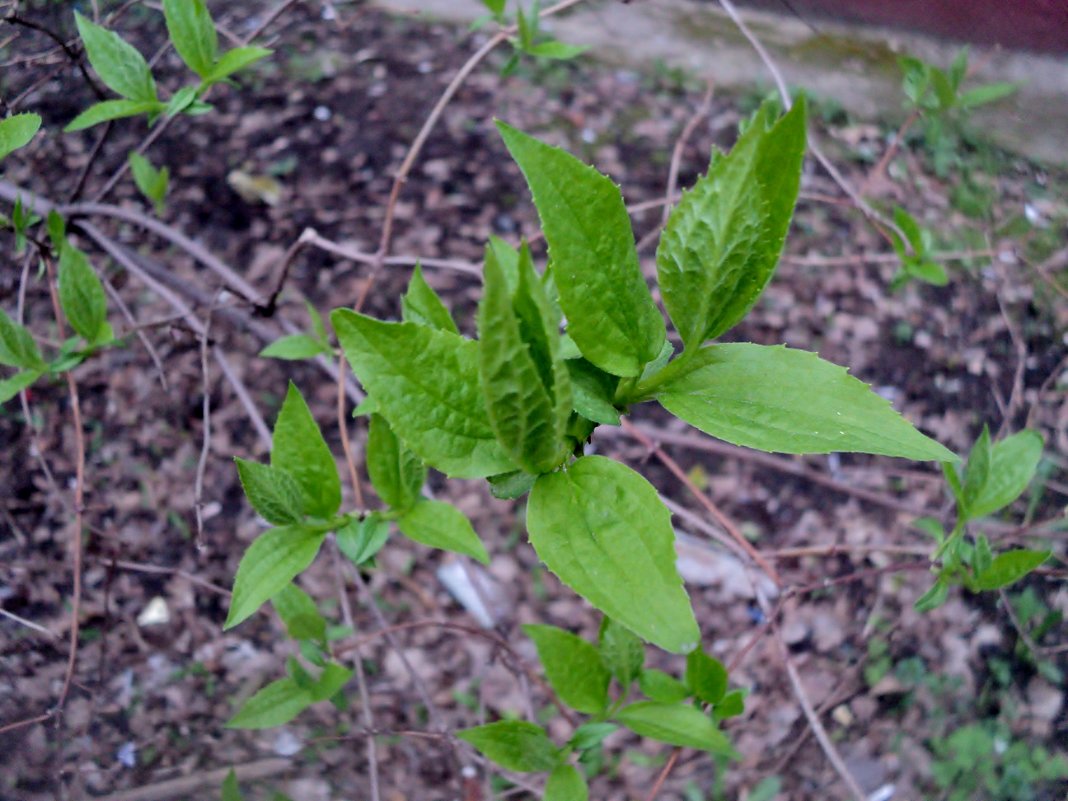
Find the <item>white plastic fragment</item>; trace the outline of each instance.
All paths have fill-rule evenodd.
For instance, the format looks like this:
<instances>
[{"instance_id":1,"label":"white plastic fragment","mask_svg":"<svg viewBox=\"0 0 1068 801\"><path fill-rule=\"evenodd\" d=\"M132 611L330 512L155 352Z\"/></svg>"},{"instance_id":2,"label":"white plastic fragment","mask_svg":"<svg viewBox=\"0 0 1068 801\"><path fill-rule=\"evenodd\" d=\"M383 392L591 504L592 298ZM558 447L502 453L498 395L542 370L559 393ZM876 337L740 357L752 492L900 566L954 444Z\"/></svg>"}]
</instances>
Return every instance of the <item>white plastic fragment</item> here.
<instances>
[{"instance_id":1,"label":"white plastic fragment","mask_svg":"<svg viewBox=\"0 0 1068 801\"><path fill-rule=\"evenodd\" d=\"M157 596L152 598L138 616L137 621L138 625L142 627L167 623L170 619L169 609L166 601L163 597Z\"/></svg>"},{"instance_id":2,"label":"white plastic fragment","mask_svg":"<svg viewBox=\"0 0 1068 801\"><path fill-rule=\"evenodd\" d=\"M493 628L500 618L503 607L503 590L492 577L480 566L452 559L437 569L437 577L448 592L483 628Z\"/></svg>"}]
</instances>

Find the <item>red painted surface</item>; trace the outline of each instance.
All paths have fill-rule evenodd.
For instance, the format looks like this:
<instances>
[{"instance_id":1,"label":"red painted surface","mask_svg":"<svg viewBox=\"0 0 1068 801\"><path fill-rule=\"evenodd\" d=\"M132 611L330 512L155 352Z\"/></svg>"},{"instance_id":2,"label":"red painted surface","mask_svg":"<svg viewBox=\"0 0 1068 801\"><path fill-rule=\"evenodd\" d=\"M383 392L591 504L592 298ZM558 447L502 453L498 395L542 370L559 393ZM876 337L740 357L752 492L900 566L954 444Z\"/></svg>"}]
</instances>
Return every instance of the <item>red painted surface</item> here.
<instances>
[{"instance_id":1,"label":"red painted surface","mask_svg":"<svg viewBox=\"0 0 1068 801\"><path fill-rule=\"evenodd\" d=\"M857 22L918 31L965 43L993 45L1057 54L1068 54L1068 0L739 0L744 4L782 13L795 13L818 28L820 19Z\"/></svg>"}]
</instances>

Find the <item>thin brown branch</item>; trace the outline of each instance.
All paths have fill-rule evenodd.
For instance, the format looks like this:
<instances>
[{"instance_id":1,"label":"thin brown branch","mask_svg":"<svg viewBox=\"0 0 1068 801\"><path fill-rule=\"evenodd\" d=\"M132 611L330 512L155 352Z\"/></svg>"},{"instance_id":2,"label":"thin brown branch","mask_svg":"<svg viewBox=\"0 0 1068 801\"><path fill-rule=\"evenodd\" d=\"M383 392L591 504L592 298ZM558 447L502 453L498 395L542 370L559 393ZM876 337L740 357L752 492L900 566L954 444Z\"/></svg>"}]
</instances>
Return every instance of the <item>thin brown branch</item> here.
<instances>
[{"instance_id":1,"label":"thin brown branch","mask_svg":"<svg viewBox=\"0 0 1068 801\"><path fill-rule=\"evenodd\" d=\"M124 570L142 573L179 576L197 585L223 596L230 597L231 591L185 570L180 568L142 563L125 560L97 560Z\"/></svg>"},{"instance_id":2,"label":"thin brown branch","mask_svg":"<svg viewBox=\"0 0 1068 801\"><path fill-rule=\"evenodd\" d=\"M84 513L86 447L78 388L71 369L64 372L66 379L74 434L75 456L75 480L72 527L70 548L72 563L71 625L69 631L69 652L62 685L55 708L61 710L68 696L76 668L78 654L82 592L83 523ZM65 317L59 297L55 266L51 258L45 257L49 289L58 332L61 339L65 339Z\"/></svg>"},{"instance_id":3,"label":"thin brown branch","mask_svg":"<svg viewBox=\"0 0 1068 801\"><path fill-rule=\"evenodd\" d=\"M83 222L79 225L83 232L118 263L134 275L162 298L184 317L188 326L200 336L204 336L204 326L185 302L172 291L146 272L136 260L131 257L127 251L102 233L90 223ZM216 346L211 349L217 363L234 390L235 394L246 410L262 442L269 450L271 441L270 431L247 389L234 370L220 347Z\"/></svg>"},{"instance_id":4,"label":"thin brown branch","mask_svg":"<svg viewBox=\"0 0 1068 801\"><path fill-rule=\"evenodd\" d=\"M41 625L13 613L0 607L0 616L10 619L14 622L52 638L59 639L61 635Z\"/></svg>"},{"instance_id":5,"label":"thin brown branch","mask_svg":"<svg viewBox=\"0 0 1068 801\"><path fill-rule=\"evenodd\" d=\"M334 541L331 553L335 581L345 624L351 631L356 631L355 622L343 572L343 557ZM360 648L354 648L352 660L356 675L361 708L361 714L365 728L370 731L374 730L374 718ZM380 801L379 770L376 739L373 735L366 737L365 745L367 756L369 793L371 801Z\"/></svg>"},{"instance_id":6,"label":"thin brown branch","mask_svg":"<svg viewBox=\"0 0 1068 801\"><path fill-rule=\"evenodd\" d=\"M913 109L906 118L893 136L878 163L871 169L858 190L862 194L866 194L871 185L882 179L890 162L897 153L904 141L904 137L911 128L920 118L920 109Z\"/></svg>"},{"instance_id":7,"label":"thin brown branch","mask_svg":"<svg viewBox=\"0 0 1068 801\"><path fill-rule=\"evenodd\" d=\"M866 801L866 796L849 770L834 744L828 735L808 696L792 658L776 623L772 623L772 630L795 697L800 705L808 723L827 759L844 784L855 801Z\"/></svg>"},{"instance_id":8,"label":"thin brown branch","mask_svg":"<svg viewBox=\"0 0 1068 801\"><path fill-rule=\"evenodd\" d=\"M167 392L169 388L161 358L149 339L143 326L139 325L131 310L111 281L105 276L100 276L105 289L112 300L118 308L131 327L121 335L135 334L142 344L153 363L162 388Z\"/></svg>"},{"instance_id":9,"label":"thin brown branch","mask_svg":"<svg viewBox=\"0 0 1068 801\"><path fill-rule=\"evenodd\" d=\"M666 780L674 768L681 754L682 749L676 746L673 750L664 766L661 770L646 796L646 801L655 801Z\"/></svg>"},{"instance_id":10,"label":"thin brown branch","mask_svg":"<svg viewBox=\"0 0 1068 801\"><path fill-rule=\"evenodd\" d=\"M755 564L779 587L783 586L783 582L776 569L752 545L738 530L733 523L704 492L697 488L683 469L655 442L642 430L625 418L621 418L622 429L647 448L686 488L700 504L724 530L728 533Z\"/></svg>"},{"instance_id":11,"label":"thin brown branch","mask_svg":"<svg viewBox=\"0 0 1068 801\"><path fill-rule=\"evenodd\" d=\"M672 432L643 423L635 423L635 427L657 442L713 454L727 458L743 460L780 472L786 473L877 505L917 517L934 514L929 510L872 490L847 484L826 474L817 471L804 464L783 457L751 450L695 434ZM598 435L619 436L612 428L598 429Z\"/></svg>"},{"instance_id":12,"label":"thin brown branch","mask_svg":"<svg viewBox=\"0 0 1068 801\"><path fill-rule=\"evenodd\" d=\"M104 216L124 221L142 228L153 233L189 254L195 260L217 274L229 288L249 302L258 303L262 293L246 281L239 273L202 245L179 231L163 222L134 209L102 203L93 202L63 205L57 206L57 211L68 219L89 216ZM0 193L6 194L2 183L0 183Z\"/></svg>"},{"instance_id":13,"label":"thin brown branch","mask_svg":"<svg viewBox=\"0 0 1068 801\"><path fill-rule=\"evenodd\" d=\"M165 116L160 119L134 151L142 156L168 129L173 122L178 119L180 115ZM241 45L246 45L262 34L264 30L286 11L295 4L296 0L285 0L265 17L263 21L258 25L241 41ZM109 194L130 169L129 159L123 161L93 198L94 202L98 203ZM200 99L206 99L213 87L209 87L202 95Z\"/></svg>"},{"instance_id":14,"label":"thin brown branch","mask_svg":"<svg viewBox=\"0 0 1068 801\"><path fill-rule=\"evenodd\" d=\"M516 33L518 26L510 26L501 30L487 40L461 67L453 77L431 110L412 143L395 176L385 211L381 237L370 272L361 289L355 305L357 311L362 308L388 256L392 241L395 214L398 198L411 170L419 156L426 141L438 122L445 109L467 78L489 53ZM579 4L585 0L562 0L540 12L540 18L547 18Z\"/></svg>"},{"instance_id":15,"label":"thin brown branch","mask_svg":"<svg viewBox=\"0 0 1068 801\"><path fill-rule=\"evenodd\" d=\"M404 631L428 628L435 628L456 634L477 637L488 641L508 657L514 666L523 672L531 682L539 686L571 726L578 726L578 721L568 707L563 704L550 686L536 672L532 670L506 640L491 631L451 621L438 619L431 619L398 623L361 636L341 647L335 652L339 655L383 637Z\"/></svg>"},{"instance_id":16,"label":"thin brown branch","mask_svg":"<svg viewBox=\"0 0 1068 801\"><path fill-rule=\"evenodd\" d=\"M137 788L120 791L104 796L96 796L94 801L160 801L181 796L189 797L201 790L208 791L196 797L216 797L218 789L232 769L239 781L252 781L277 775L290 769L295 764L289 759L271 758L245 764L225 767L168 780Z\"/></svg>"},{"instance_id":17,"label":"thin brown branch","mask_svg":"<svg viewBox=\"0 0 1068 801\"><path fill-rule=\"evenodd\" d=\"M200 339L200 350L202 381L202 444L195 475L194 490L194 507L197 530L196 545L198 551L204 547L203 494L204 479L210 450L211 436L211 382L209 358L209 333L212 320L211 309L209 308Z\"/></svg>"},{"instance_id":18,"label":"thin brown branch","mask_svg":"<svg viewBox=\"0 0 1068 801\"><path fill-rule=\"evenodd\" d=\"M870 252L835 256L798 256L787 254L782 257L782 262L796 266L813 267L858 266L865 264L895 264L901 259L893 252ZM997 251L986 249L977 250L949 251L937 251L928 255L930 259L937 262L967 261L973 259L990 258L997 255Z\"/></svg>"},{"instance_id":19,"label":"thin brown branch","mask_svg":"<svg viewBox=\"0 0 1068 801\"><path fill-rule=\"evenodd\" d=\"M891 244L892 238L889 232L894 232L907 247L908 239L894 222L875 210L844 177L837 168L824 153L811 134L808 138L808 149L832 179L850 199L854 205ZM719 0L720 4L737 27L757 53L772 77L780 96L784 108L788 110L792 107L792 100L785 80L775 61L738 12L731 0Z\"/></svg>"}]
</instances>

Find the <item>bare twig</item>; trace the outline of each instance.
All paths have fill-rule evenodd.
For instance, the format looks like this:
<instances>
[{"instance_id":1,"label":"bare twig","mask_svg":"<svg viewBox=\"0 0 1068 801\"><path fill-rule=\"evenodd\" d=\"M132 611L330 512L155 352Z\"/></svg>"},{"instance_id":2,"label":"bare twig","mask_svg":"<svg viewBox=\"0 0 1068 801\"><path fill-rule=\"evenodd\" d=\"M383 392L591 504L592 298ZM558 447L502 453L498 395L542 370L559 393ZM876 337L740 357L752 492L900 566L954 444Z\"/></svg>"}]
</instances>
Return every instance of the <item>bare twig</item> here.
<instances>
[{"instance_id":1,"label":"bare twig","mask_svg":"<svg viewBox=\"0 0 1068 801\"><path fill-rule=\"evenodd\" d=\"M58 639L60 635L53 631L45 627L24 618L0 607L0 615L9 619L30 629L46 635L50 637Z\"/></svg>"},{"instance_id":2,"label":"bare twig","mask_svg":"<svg viewBox=\"0 0 1068 801\"><path fill-rule=\"evenodd\" d=\"M373 732L374 726L373 713L361 654L359 648L355 647L352 661L354 666L361 706L361 714L365 728ZM345 625L352 631L356 631L354 619L343 572L343 558L334 542L331 551L334 573ZM369 793L371 801L380 801L379 772L376 740L374 736L367 736L365 744L367 754Z\"/></svg>"},{"instance_id":3,"label":"bare twig","mask_svg":"<svg viewBox=\"0 0 1068 801\"><path fill-rule=\"evenodd\" d=\"M188 797L193 793L204 788L210 788L211 793L217 793L218 789L232 769L239 781L252 781L280 774L290 769L294 763L289 759L272 758L235 766L200 772L191 775L159 782L151 785L96 797L95 801L161 801L180 796Z\"/></svg>"},{"instance_id":4,"label":"bare twig","mask_svg":"<svg viewBox=\"0 0 1068 801\"><path fill-rule=\"evenodd\" d=\"M179 115L163 116L151 130L134 151L142 156L168 129L173 122L178 119ZM263 21L252 30L243 40L241 44L246 45L262 34L265 29L295 4L296 0L284 0L273 11L267 14ZM98 203L109 194L130 169L128 159L122 162L119 167L111 176L93 198L94 202ZM210 87L200 98L205 99L211 91ZM250 297L256 297L255 293Z\"/></svg>"},{"instance_id":5,"label":"bare twig","mask_svg":"<svg viewBox=\"0 0 1068 801\"><path fill-rule=\"evenodd\" d=\"M101 276L102 282L109 296L119 309L121 313L132 327L125 333L134 333L142 344L154 365L162 387L165 391L169 388L161 358L142 327L138 323L132 312L110 280L105 276Z\"/></svg>"},{"instance_id":6,"label":"bare twig","mask_svg":"<svg viewBox=\"0 0 1068 801\"><path fill-rule=\"evenodd\" d=\"M712 82L709 80L706 91L697 109L684 127L674 146L670 164L667 184L664 197L664 205L661 224L666 226L671 210L671 205L677 193L678 174L684 149L699 124L710 112L714 88Z\"/></svg>"},{"instance_id":7,"label":"bare twig","mask_svg":"<svg viewBox=\"0 0 1068 801\"><path fill-rule=\"evenodd\" d=\"M209 333L212 320L211 309L209 308L200 339L201 343L200 351L202 378L202 441L201 451L196 470L194 488L194 506L197 529L196 546L199 551L203 548L203 489L205 472L210 451L211 433L211 387L209 358Z\"/></svg>"},{"instance_id":8,"label":"bare twig","mask_svg":"<svg viewBox=\"0 0 1068 801\"><path fill-rule=\"evenodd\" d=\"M127 251L90 224L83 221L80 225L82 231L117 262L137 277L159 295L178 312L182 314L190 328L200 336L205 336L204 326L185 302L172 291L150 275L129 255ZM262 442L269 449L271 441L270 430L263 419L244 384L236 374L220 347L214 346L212 351L217 363L234 390L236 395L248 414Z\"/></svg>"},{"instance_id":9,"label":"bare twig","mask_svg":"<svg viewBox=\"0 0 1068 801\"><path fill-rule=\"evenodd\" d=\"M772 628L784 666L788 675L795 697L800 705L811 729L826 757L847 788L854 801L866 801L866 797L847 767L827 733L807 694L792 658L779 630L777 624L773 623Z\"/></svg>"},{"instance_id":10,"label":"bare twig","mask_svg":"<svg viewBox=\"0 0 1068 801\"><path fill-rule=\"evenodd\" d=\"M888 232L894 232L907 247L908 239L893 221L876 211L844 177L837 168L823 152L813 137L808 136L808 148L827 173L850 199L854 205L888 241L893 241ZM784 108L788 110L792 105L792 99L783 75L769 53L745 22L731 0L718 0L725 11L762 60L776 85Z\"/></svg>"},{"instance_id":11,"label":"bare twig","mask_svg":"<svg viewBox=\"0 0 1068 801\"><path fill-rule=\"evenodd\" d=\"M57 710L64 706L75 672L78 653L82 591L83 519L84 515L85 471L86 449L78 388L71 369L65 372L71 411L71 420L74 431L75 457L75 480L71 545L73 584L71 600L71 623L69 632L69 653L62 686L55 706ZM46 257L45 261L48 277L49 289L58 330L61 338L65 338L65 316L59 299L55 267L52 259Z\"/></svg>"},{"instance_id":12,"label":"bare twig","mask_svg":"<svg viewBox=\"0 0 1068 801\"><path fill-rule=\"evenodd\" d=\"M155 234L186 252L197 261L220 276L229 288L250 302L257 303L262 293L250 284L238 273L199 243L172 227L154 218L133 209L102 203L77 203L56 207L59 213L70 219L87 216L106 216L136 225ZM0 196L7 196L11 191L0 181Z\"/></svg>"},{"instance_id":13,"label":"bare twig","mask_svg":"<svg viewBox=\"0 0 1068 801\"><path fill-rule=\"evenodd\" d=\"M647 801L655 801L663 785L674 768L681 754L681 748L676 747L671 753L666 763L659 773L651 788L645 797Z\"/></svg>"},{"instance_id":14,"label":"bare twig","mask_svg":"<svg viewBox=\"0 0 1068 801\"><path fill-rule=\"evenodd\" d=\"M395 212L400 192L425 143L447 106L468 77L489 53L516 33L518 26L510 26L501 30L487 40L461 67L453 77L431 110L412 143L396 174L386 206L381 237L370 272L360 291L355 307L358 311L362 307L388 256L392 240ZM583 2L583 0L559 0L561 1L541 11L540 18L547 18Z\"/></svg>"},{"instance_id":15,"label":"bare twig","mask_svg":"<svg viewBox=\"0 0 1068 801\"><path fill-rule=\"evenodd\" d=\"M1028 355L1026 340L1017 327L1009 312L1004 299L1001 285L1004 281L1004 277L998 267L996 260L992 259L991 266L997 275L999 285L995 289L995 296L1001 316L1005 324L1016 353L1016 364L1014 372L1012 388L1008 402L1003 410L1002 421L995 438L1002 438L1011 425L1014 417L1024 401L1024 374L1026 367Z\"/></svg>"},{"instance_id":16,"label":"bare twig","mask_svg":"<svg viewBox=\"0 0 1068 801\"><path fill-rule=\"evenodd\" d=\"M776 570L749 542L738 530L731 520L727 518L711 499L695 485L683 469L657 444L643 431L625 418L621 418L622 429L647 448L687 489L700 504L733 539L752 561L779 587L783 586L783 581Z\"/></svg>"},{"instance_id":17,"label":"bare twig","mask_svg":"<svg viewBox=\"0 0 1068 801\"><path fill-rule=\"evenodd\" d=\"M125 570L143 573L178 576L204 588L223 596L231 596L231 591L223 587L219 586L181 568L148 564L124 560L109 560L99 560L106 561L106 564Z\"/></svg>"},{"instance_id":18,"label":"bare twig","mask_svg":"<svg viewBox=\"0 0 1068 801\"><path fill-rule=\"evenodd\" d=\"M339 655L383 637L387 637L403 631L432 628L465 636L477 637L488 641L508 657L516 668L522 671L531 682L538 685L571 726L578 726L578 721L568 707L561 702L550 685L545 682L537 672L531 670L506 640L491 631L476 627L441 619L429 619L394 624L359 637L335 651Z\"/></svg>"}]
</instances>

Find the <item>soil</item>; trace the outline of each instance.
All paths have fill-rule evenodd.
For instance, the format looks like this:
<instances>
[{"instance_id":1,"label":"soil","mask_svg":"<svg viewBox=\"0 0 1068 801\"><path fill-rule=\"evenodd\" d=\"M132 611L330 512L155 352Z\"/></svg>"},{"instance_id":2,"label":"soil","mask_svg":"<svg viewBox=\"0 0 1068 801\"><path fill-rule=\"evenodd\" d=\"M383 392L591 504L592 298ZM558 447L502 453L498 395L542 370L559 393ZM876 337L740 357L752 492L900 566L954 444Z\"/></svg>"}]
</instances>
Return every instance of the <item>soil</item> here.
<instances>
[{"instance_id":1,"label":"soil","mask_svg":"<svg viewBox=\"0 0 1068 801\"><path fill-rule=\"evenodd\" d=\"M804 684L852 774L873 798L940 798L931 767L947 735L968 725L997 726L1003 738L1064 755L1068 721L1064 700L1064 517L1068 445L1065 175L968 140L961 159L941 178L921 142L904 149L868 194L882 209L901 204L938 233L940 250L993 249L996 255L949 263L949 285L890 288L895 263L834 258L891 249L840 193L815 163L808 164L786 258L754 312L724 339L803 347L850 368L922 429L960 453L986 426L1008 433L1031 425L1048 443L1040 481L987 530L997 547L1048 544L1056 553L1046 570L1004 596L1049 612L1048 627L1018 613L1042 655L1037 660L998 596L954 592L944 608L920 616L911 605L930 583L922 556L931 543L909 521L949 513L941 477L932 467L864 456L761 459L741 450L701 451L701 437L643 407L633 419L660 429L666 449L763 552L836 545L838 550L775 559L789 585L813 589L785 606L781 630ZM284 727L257 732L223 728L243 698L281 675L295 648L273 614L260 614L224 634L227 593L242 552L264 528L243 497L230 458L267 456L248 413L214 363L210 370L210 438L198 532L196 474L204 432L201 342L160 297L94 251L94 263L117 287L162 360L162 376L139 341L105 351L76 370L88 447L80 638L74 683L61 716L0 734L0 799L217 797L225 769L238 765L246 798L369 798L364 722L355 690L346 709L320 703ZM284 252L307 227L367 253L376 248L393 176L432 103L486 35L339 4L331 21L317 4L297 4L269 29L272 59L212 97L214 113L172 124L148 154L173 174L163 221L206 246L266 296L278 284ZM464 84L431 137L400 197L393 253L477 263L489 233L515 241L538 230L527 190L491 125L496 116L581 156L620 183L629 204L663 197L672 148L705 93L701 81L676 71L632 72L585 61L523 66L508 78L497 74L508 54L497 53ZM536 797L540 777L487 778L493 771L441 734L505 715L550 718L549 699L516 663L536 664L520 624L543 621L595 637L600 617L543 569L522 534L522 506L494 500L481 484L434 477L430 489L468 514L492 556L493 630L512 652L465 630L428 624L374 639L359 651L367 674L383 799ZM0 608L0 656L0 728L52 709L64 680L72 587L70 539L74 444L66 385L40 381L30 392L31 428L14 400L0 409ZM305 299L322 312L354 303L368 268L310 248L296 256L272 316L240 304L186 254L134 227L101 217L93 222L203 299L195 308L269 422L292 379L308 398L336 454L335 384L313 365L256 357L283 319L307 330ZM729 766L686 750L657 797L662 799L741 798L776 777L780 799L845 798L845 790L806 726L773 637L763 636L732 673L732 683L750 690L745 714L725 725L742 758ZM4 28L2 98L44 115L46 134L5 163L5 179L56 201L68 197L101 132L57 134L93 97L60 53L28 64L11 62L52 47L43 34ZM759 631L763 619L742 564L684 517L677 517L689 590L710 651L727 662ZM445 620L473 629L480 624L443 586L438 570L458 560L393 536L365 581L388 625ZM619 733L611 735L591 798L645 798L671 749ZM853 185L863 184L886 144L886 132L827 110L814 121L820 140ZM717 95L681 152L679 186L689 186L705 168L711 147L728 148L755 98ZM702 510L641 443L599 432L591 446L637 467L668 497L701 517ZM89 198L149 131L142 120L116 124L88 173ZM479 282L463 272L427 267L427 276L471 334ZM325 552L300 581L333 623L342 623L333 567ZM44 341L57 339L46 282L31 270L25 304L27 322ZM378 277L367 310L393 319L411 270L397 266ZM163 41L160 14L138 5L118 25L147 54ZM15 310L23 262L12 257L0 273L0 307ZM259 2L224 14L225 29L240 37L263 17ZM24 15L70 35L64 4L35 4ZM127 177L106 200L151 212ZM356 632L375 633L381 622L353 591ZM180 86L181 64L166 52L155 69L162 86ZM633 216L639 240L660 222L660 208ZM1033 798L1063 798L1068 784L1036 783ZM651 664L679 673L682 661L649 651ZM548 725L562 742L570 729L558 715ZM357 452L366 429L352 425ZM653 247L642 265L654 277ZM130 329L111 303L116 328Z\"/></svg>"}]
</instances>

